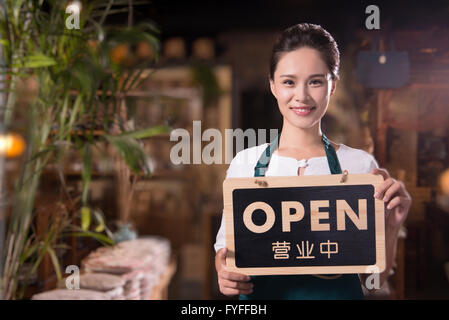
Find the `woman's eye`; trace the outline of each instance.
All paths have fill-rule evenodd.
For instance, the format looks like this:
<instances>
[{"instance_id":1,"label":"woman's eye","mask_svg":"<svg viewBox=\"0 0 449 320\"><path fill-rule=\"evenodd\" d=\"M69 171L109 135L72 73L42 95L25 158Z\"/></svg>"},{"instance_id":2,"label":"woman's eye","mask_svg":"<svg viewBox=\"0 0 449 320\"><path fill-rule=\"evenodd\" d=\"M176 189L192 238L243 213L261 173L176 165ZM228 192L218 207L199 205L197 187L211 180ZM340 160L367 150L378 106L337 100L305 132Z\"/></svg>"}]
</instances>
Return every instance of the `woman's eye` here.
<instances>
[{"instance_id":1,"label":"woman's eye","mask_svg":"<svg viewBox=\"0 0 449 320\"><path fill-rule=\"evenodd\" d=\"M314 86L321 85L323 82L321 80L315 79L313 80L311 80L310 83L312 85L316 85Z\"/></svg>"},{"instance_id":2,"label":"woman's eye","mask_svg":"<svg viewBox=\"0 0 449 320\"><path fill-rule=\"evenodd\" d=\"M283 83L287 85L293 85L293 81L291 80L285 80Z\"/></svg>"}]
</instances>

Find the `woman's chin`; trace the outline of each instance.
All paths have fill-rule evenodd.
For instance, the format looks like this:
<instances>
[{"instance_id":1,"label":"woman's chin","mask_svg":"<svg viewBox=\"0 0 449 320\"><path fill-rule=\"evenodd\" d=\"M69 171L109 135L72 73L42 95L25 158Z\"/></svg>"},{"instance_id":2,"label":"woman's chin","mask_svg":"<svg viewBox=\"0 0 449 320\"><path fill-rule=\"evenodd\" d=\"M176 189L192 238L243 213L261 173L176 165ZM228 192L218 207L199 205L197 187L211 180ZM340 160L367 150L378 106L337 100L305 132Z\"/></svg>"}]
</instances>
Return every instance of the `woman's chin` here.
<instances>
[{"instance_id":1,"label":"woman's chin","mask_svg":"<svg viewBox=\"0 0 449 320\"><path fill-rule=\"evenodd\" d=\"M295 118L291 119L292 118L287 118L287 120L284 116L284 120L286 119L290 126L301 129L309 129L315 127L319 121L316 121L316 119L299 119Z\"/></svg>"}]
</instances>

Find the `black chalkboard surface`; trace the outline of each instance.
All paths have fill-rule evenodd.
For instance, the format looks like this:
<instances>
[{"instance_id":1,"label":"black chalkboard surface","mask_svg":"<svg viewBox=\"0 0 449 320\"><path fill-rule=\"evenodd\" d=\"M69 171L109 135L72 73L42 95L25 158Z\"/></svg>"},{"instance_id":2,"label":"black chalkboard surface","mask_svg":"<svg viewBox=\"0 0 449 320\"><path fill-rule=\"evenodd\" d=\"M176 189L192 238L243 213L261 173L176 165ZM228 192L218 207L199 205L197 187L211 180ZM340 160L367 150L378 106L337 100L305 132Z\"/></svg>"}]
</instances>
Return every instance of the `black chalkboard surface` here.
<instances>
[{"instance_id":1,"label":"black chalkboard surface","mask_svg":"<svg viewBox=\"0 0 449 320\"><path fill-rule=\"evenodd\" d=\"M361 175L348 175L344 184L339 181L340 175L283 177L232 178L224 181L226 239L229 252L227 264L230 268L246 274L316 274L381 272L385 265L384 212L383 202L373 197L375 186L383 181L381 177L368 174Z\"/></svg>"}]
</instances>

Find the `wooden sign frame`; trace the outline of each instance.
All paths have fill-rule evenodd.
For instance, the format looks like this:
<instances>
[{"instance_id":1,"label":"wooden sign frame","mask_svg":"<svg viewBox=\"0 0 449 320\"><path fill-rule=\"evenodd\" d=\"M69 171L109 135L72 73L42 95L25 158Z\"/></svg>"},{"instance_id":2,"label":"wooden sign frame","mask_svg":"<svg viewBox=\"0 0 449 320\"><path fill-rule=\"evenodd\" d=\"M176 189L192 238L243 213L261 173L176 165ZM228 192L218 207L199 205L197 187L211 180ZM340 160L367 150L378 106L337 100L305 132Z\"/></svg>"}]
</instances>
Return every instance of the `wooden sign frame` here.
<instances>
[{"instance_id":1,"label":"wooden sign frame","mask_svg":"<svg viewBox=\"0 0 449 320\"><path fill-rule=\"evenodd\" d=\"M235 257L234 223L233 192L238 189L277 188L302 187L345 186L360 185L372 185L374 188L383 182L382 176L370 174L350 174L343 176L343 174L337 174L333 175L296 176L280 177L274 177L228 178L223 183L224 205L224 214L226 233L226 246L228 250L226 261L226 266L227 270L248 275L277 275L300 274L329 274L380 273L385 270L385 216L384 201L375 198L373 193L374 204L375 242L375 264L369 265L320 266L299 266L277 267L237 267Z\"/></svg>"}]
</instances>

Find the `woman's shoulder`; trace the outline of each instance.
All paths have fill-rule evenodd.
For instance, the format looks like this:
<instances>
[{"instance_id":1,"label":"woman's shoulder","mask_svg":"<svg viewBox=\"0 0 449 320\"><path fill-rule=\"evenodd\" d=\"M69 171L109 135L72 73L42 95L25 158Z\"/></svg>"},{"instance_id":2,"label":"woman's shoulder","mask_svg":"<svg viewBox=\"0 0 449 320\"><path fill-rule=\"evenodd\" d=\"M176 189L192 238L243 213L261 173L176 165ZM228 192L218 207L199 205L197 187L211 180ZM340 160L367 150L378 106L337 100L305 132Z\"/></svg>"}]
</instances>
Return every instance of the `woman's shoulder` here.
<instances>
[{"instance_id":1,"label":"woman's shoulder","mask_svg":"<svg viewBox=\"0 0 449 320\"><path fill-rule=\"evenodd\" d=\"M361 157L369 159L374 158L374 156L368 152L362 149L354 148L344 144L338 144L339 148L339 149L336 150L347 156L361 156Z\"/></svg>"},{"instance_id":2,"label":"woman's shoulder","mask_svg":"<svg viewBox=\"0 0 449 320\"><path fill-rule=\"evenodd\" d=\"M258 160L262 153L266 148L268 145L268 143L264 143L259 145L249 147L238 152L232 161L235 162L240 162L251 163Z\"/></svg>"},{"instance_id":3,"label":"woman's shoulder","mask_svg":"<svg viewBox=\"0 0 449 320\"><path fill-rule=\"evenodd\" d=\"M227 177L242 177L253 176L254 172L253 171L256 164L261 155L268 145L268 143L264 143L256 146L249 147L238 152L232 160L228 168L227 173Z\"/></svg>"},{"instance_id":4,"label":"woman's shoulder","mask_svg":"<svg viewBox=\"0 0 449 320\"><path fill-rule=\"evenodd\" d=\"M337 153L343 170L347 169L351 173L369 173L373 169L378 167L377 161L373 155L366 151L362 149L353 148L348 146L344 144L340 144Z\"/></svg>"}]
</instances>

